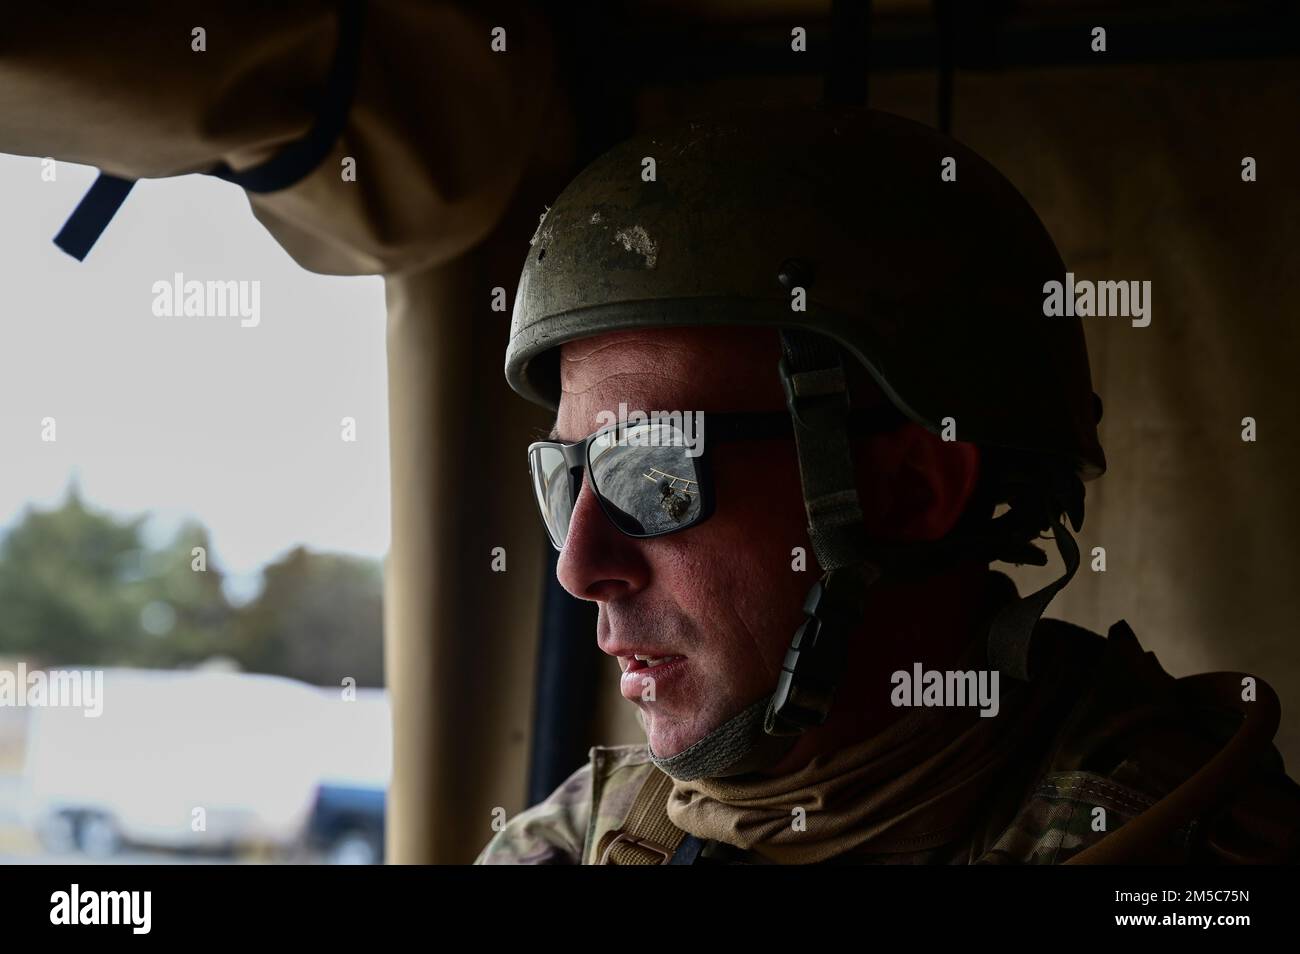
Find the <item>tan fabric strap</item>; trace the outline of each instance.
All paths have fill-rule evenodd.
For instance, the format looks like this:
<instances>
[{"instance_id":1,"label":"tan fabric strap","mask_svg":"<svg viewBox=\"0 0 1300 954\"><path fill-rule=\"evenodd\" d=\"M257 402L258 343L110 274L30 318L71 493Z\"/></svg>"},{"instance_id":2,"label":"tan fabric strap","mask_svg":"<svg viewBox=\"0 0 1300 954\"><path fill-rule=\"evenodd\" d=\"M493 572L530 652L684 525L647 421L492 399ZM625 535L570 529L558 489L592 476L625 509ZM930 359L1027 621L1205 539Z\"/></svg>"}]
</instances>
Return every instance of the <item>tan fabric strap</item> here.
<instances>
[{"instance_id":1,"label":"tan fabric strap","mask_svg":"<svg viewBox=\"0 0 1300 954\"><path fill-rule=\"evenodd\" d=\"M668 820L667 801L672 788L672 779L656 768L641 786L622 827L606 833L598 847L597 856L599 865L668 865L685 836L685 832Z\"/></svg>"}]
</instances>

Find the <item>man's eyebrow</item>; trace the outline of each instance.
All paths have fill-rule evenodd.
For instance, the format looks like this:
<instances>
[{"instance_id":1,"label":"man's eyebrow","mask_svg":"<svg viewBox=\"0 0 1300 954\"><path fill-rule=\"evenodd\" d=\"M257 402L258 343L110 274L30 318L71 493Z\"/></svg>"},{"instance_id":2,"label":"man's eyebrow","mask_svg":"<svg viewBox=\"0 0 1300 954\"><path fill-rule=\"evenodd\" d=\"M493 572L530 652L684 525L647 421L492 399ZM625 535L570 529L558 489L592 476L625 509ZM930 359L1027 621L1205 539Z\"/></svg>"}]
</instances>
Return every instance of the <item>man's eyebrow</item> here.
<instances>
[{"instance_id":1,"label":"man's eyebrow","mask_svg":"<svg viewBox=\"0 0 1300 954\"><path fill-rule=\"evenodd\" d=\"M546 439L553 442L559 440L558 423L552 426Z\"/></svg>"}]
</instances>

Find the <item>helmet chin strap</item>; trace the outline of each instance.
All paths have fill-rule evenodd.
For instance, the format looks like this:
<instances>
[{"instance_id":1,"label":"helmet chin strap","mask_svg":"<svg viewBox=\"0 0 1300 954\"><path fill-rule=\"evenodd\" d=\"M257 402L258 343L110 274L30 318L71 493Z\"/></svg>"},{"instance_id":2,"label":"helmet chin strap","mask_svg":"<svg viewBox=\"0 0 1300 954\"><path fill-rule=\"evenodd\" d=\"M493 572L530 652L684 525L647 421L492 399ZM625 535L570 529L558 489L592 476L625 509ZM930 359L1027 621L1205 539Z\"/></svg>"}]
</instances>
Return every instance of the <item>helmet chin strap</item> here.
<instances>
[{"instance_id":1,"label":"helmet chin strap","mask_svg":"<svg viewBox=\"0 0 1300 954\"><path fill-rule=\"evenodd\" d=\"M674 756L661 759L650 749L650 758L654 765L674 779L682 781L693 781L701 778L724 777L748 773L774 764L787 754L797 740L797 736L776 736L765 733L765 720L771 707L771 697L765 697L750 705L715 730Z\"/></svg>"},{"instance_id":2,"label":"helmet chin strap","mask_svg":"<svg viewBox=\"0 0 1300 954\"><path fill-rule=\"evenodd\" d=\"M764 724L767 735L794 736L826 722L847 658L849 641L863 625L866 591L882 577L885 568L868 545L848 430L850 402L841 349L827 337L793 329L781 331L782 356L779 370L794 430L810 543L825 575L810 588L804 604L805 619L792 638ZM778 278L787 287L810 285L813 277L807 265L794 259L784 264Z\"/></svg>"}]
</instances>

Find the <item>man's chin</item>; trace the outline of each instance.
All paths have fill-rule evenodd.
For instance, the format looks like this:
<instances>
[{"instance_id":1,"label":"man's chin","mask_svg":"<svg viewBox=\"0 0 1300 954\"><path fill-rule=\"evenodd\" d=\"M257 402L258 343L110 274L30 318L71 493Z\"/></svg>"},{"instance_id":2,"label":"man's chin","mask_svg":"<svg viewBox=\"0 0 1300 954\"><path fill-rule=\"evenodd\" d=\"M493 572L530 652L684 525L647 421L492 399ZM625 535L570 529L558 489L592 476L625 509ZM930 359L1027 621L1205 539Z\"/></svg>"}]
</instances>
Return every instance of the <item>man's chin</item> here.
<instances>
[{"instance_id":1,"label":"man's chin","mask_svg":"<svg viewBox=\"0 0 1300 954\"><path fill-rule=\"evenodd\" d=\"M705 711L688 713L682 718L664 711L662 704L638 704L637 717L644 732L651 754L658 760L672 759L716 732L724 726L742 716L759 718L757 729L761 732L762 714L751 712L760 702L766 705L771 697L760 692L756 699L747 704L738 703L733 706L712 705ZM755 728L752 721L744 725L747 731ZM736 744L734 738L725 745Z\"/></svg>"},{"instance_id":2,"label":"man's chin","mask_svg":"<svg viewBox=\"0 0 1300 954\"><path fill-rule=\"evenodd\" d=\"M654 714L647 714L643 708L638 708L638 717L645 732L650 751L656 758L665 759L678 755L708 735L712 728L706 727L685 728L679 724L667 725L662 717L657 718Z\"/></svg>"}]
</instances>

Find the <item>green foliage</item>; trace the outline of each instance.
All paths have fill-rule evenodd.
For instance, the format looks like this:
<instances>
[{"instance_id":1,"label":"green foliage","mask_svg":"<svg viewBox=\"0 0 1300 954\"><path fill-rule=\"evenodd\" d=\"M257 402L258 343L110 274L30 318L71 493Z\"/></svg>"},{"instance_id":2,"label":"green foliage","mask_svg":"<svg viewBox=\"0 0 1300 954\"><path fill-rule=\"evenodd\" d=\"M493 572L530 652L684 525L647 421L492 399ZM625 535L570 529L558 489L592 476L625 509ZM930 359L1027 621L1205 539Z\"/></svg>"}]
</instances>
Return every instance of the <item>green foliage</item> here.
<instances>
[{"instance_id":1,"label":"green foliage","mask_svg":"<svg viewBox=\"0 0 1300 954\"><path fill-rule=\"evenodd\" d=\"M382 577L378 562L295 549L265 570L263 592L244 608L228 602L207 529L194 521L183 526L166 546L151 548L143 540L144 517L123 518L87 508L74 486L59 509L28 509L0 543L0 655L22 657L47 666L116 665L167 668L193 665L217 655L232 658L247 670L285 675L320 684L337 685L345 675L354 677L359 685L382 685ZM197 546L206 551L206 572L192 569Z\"/></svg>"},{"instance_id":2,"label":"green foliage","mask_svg":"<svg viewBox=\"0 0 1300 954\"><path fill-rule=\"evenodd\" d=\"M238 614L236 656L247 668L265 672L288 673L312 683L337 686L346 675L355 678L359 686L382 686L382 576L378 563L332 554L314 554L300 547L264 570L264 591Z\"/></svg>"},{"instance_id":3,"label":"green foliage","mask_svg":"<svg viewBox=\"0 0 1300 954\"><path fill-rule=\"evenodd\" d=\"M97 664L132 658L141 644L138 618L143 596L141 566L144 553L139 519L120 520L88 510L73 489L60 509L51 511L27 510L20 522L6 535L0 553L0 652L68 663Z\"/></svg>"}]
</instances>

